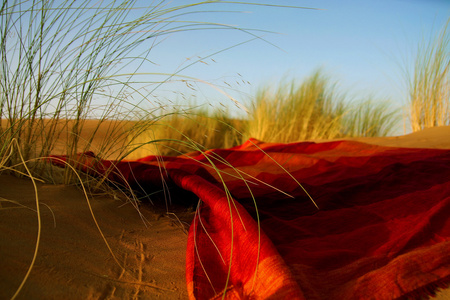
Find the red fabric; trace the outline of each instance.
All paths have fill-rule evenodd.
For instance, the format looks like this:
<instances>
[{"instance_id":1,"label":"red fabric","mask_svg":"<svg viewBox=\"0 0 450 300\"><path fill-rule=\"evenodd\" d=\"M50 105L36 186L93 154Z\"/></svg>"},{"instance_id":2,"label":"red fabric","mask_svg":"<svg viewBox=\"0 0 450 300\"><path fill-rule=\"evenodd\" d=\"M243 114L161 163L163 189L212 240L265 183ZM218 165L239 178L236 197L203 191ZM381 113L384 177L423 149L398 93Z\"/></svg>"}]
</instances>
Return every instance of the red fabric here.
<instances>
[{"instance_id":1,"label":"red fabric","mask_svg":"<svg viewBox=\"0 0 450 300\"><path fill-rule=\"evenodd\" d=\"M130 162L103 161L94 164L94 158L84 157L83 165L102 173L113 165L117 171L109 175L111 179L150 191L167 188L174 192L185 190L194 194L202 201L189 231L186 270L188 291L191 298L204 299L224 297L228 299L252 298L295 299L397 299L432 294L435 288L449 286L450 280L450 150L393 148L346 141L318 143L271 144L250 140L238 148L210 150L206 155L194 154L172 158L149 157ZM319 206L318 210L299 185L299 181Z\"/></svg>"}]
</instances>

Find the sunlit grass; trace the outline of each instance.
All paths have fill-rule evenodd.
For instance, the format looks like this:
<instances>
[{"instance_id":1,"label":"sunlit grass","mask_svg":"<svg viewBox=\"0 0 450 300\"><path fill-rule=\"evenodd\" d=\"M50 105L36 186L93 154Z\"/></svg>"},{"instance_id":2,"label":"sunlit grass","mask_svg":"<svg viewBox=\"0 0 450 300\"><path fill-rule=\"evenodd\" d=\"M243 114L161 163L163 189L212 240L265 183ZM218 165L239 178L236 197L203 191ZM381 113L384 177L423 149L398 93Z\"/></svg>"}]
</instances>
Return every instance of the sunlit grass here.
<instances>
[{"instance_id":1,"label":"sunlit grass","mask_svg":"<svg viewBox=\"0 0 450 300\"><path fill-rule=\"evenodd\" d=\"M252 137L269 142L292 142L316 139L329 139L362 136L386 136L392 131L392 124L396 122L396 116L393 109L389 107L388 101L379 103L374 100L369 100L349 102L344 95L336 92L336 84L320 70L315 72L302 82L293 81L287 84L282 82L274 92L271 87L262 89L258 94L252 104L248 124L244 134L248 137Z\"/></svg>"},{"instance_id":2,"label":"sunlit grass","mask_svg":"<svg viewBox=\"0 0 450 300\"><path fill-rule=\"evenodd\" d=\"M409 115L412 131L417 131L432 127L450 125L450 37L448 29L450 22L450 18L436 37L428 42L423 42L419 44L413 66L406 69L406 75L409 93Z\"/></svg>"},{"instance_id":3,"label":"sunlit grass","mask_svg":"<svg viewBox=\"0 0 450 300\"><path fill-rule=\"evenodd\" d=\"M130 135L131 147L140 147L127 157L130 159L151 155L178 155L199 150L204 150L218 148L229 148L241 144L249 138L254 138L267 142L288 143L309 140L326 140L338 138L387 136L392 134L400 120L398 112L389 101L367 96L361 99L348 100L345 94L339 94L336 90L337 86L320 69L302 82L293 81L288 83L282 83L274 90L272 86L261 89L255 97L250 107L249 114L239 119L230 117L228 111L215 108L207 109L193 105L180 106L157 120L142 120L143 128L135 127L135 131ZM147 125L153 123L151 127Z\"/></svg>"},{"instance_id":4,"label":"sunlit grass","mask_svg":"<svg viewBox=\"0 0 450 300\"><path fill-rule=\"evenodd\" d=\"M387 100L381 100L376 98L368 97L367 98L356 102L350 102L348 109L341 121L341 137L382 137L389 136L394 133L400 121L400 117L399 110L393 106L391 102Z\"/></svg>"},{"instance_id":5,"label":"sunlit grass","mask_svg":"<svg viewBox=\"0 0 450 300\"><path fill-rule=\"evenodd\" d=\"M135 131L130 134L129 148L139 147L133 151L126 159L138 158L150 155L167 155L174 156L195 151L202 151L217 148L228 148L239 145L242 141L240 133L243 129L245 122L244 120L230 118L228 112L223 110L205 108L192 106L192 107L174 109L174 110L158 120L150 120L146 122L153 122L153 126L148 126L144 124L143 128L136 126L134 127Z\"/></svg>"},{"instance_id":6,"label":"sunlit grass","mask_svg":"<svg viewBox=\"0 0 450 300\"><path fill-rule=\"evenodd\" d=\"M123 159L133 147L129 147L130 137L138 131L146 131L162 119L154 112L161 109L161 103L153 97L155 90L169 80L175 81L182 76L178 73L156 74L144 70L151 70L154 63L151 53L153 48L159 46L163 36L187 31L207 29L236 29L236 27L199 21L186 21L182 18L202 11L199 7L218 3L214 0L175 5L169 1L159 1L145 7L139 7L137 1L94 2L90 1L5 1L0 9L1 38L0 97L0 157L6 157L6 147L13 139L17 139L25 160L36 157L46 157L53 153L68 155L68 163L73 164L79 152L94 151L98 157L119 160ZM6 167L20 165L17 153L13 153L4 163ZM39 173L46 169L45 165L34 165L31 171ZM68 171L64 182L70 182L74 175ZM256 36L251 31L242 29L253 40ZM87 122L93 118L98 122Z\"/></svg>"}]
</instances>

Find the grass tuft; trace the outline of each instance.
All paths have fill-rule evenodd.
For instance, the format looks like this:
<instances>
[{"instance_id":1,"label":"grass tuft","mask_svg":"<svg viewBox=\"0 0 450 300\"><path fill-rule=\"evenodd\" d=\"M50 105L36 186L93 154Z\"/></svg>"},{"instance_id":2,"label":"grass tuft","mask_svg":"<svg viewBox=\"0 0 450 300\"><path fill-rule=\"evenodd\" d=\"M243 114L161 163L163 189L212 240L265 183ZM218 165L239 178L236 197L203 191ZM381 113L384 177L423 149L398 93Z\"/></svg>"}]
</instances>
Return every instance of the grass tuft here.
<instances>
[{"instance_id":1,"label":"grass tuft","mask_svg":"<svg viewBox=\"0 0 450 300\"><path fill-rule=\"evenodd\" d=\"M215 148L228 148L239 145L242 140L240 133L244 124L243 120L230 118L226 110L214 110L191 105L185 109L180 106L174 107L173 111L166 114L162 117L144 122L142 127L136 126L135 131L130 136L130 142L129 147L136 148L126 159L138 158L150 155L176 156L185 153L197 151L203 151ZM153 122L152 126L146 125Z\"/></svg>"},{"instance_id":2,"label":"grass tuft","mask_svg":"<svg viewBox=\"0 0 450 300\"><path fill-rule=\"evenodd\" d=\"M13 139L17 139L25 160L57 154L67 155L69 164L74 165L79 152L94 151L99 158L120 160L129 154L131 138L137 132L146 131L162 119L154 113L162 107L154 96L155 90L166 82L178 80L180 70L173 74L141 72L151 68L155 62L149 59L153 48L159 46L163 36L187 31L208 29L225 29L236 30L236 27L207 22L182 20L196 13L209 13L199 7L221 4L214 0L175 5L169 1L156 1L146 7L139 7L137 1L92 2L88 0L76 1L12 1L4 0L0 10L1 57L0 70L0 157L8 159L4 163L5 167L15 166L23 172L17 152L7 156L7 147ZM37 175L47 172L42 164L35 164L30 171ZM66 171L64 182L68 183L74 179L72 172ZM239 29L249 34L250 39L258 38L251 30ZM200 58L182 69L203 60ZM169 118L168 124L176 122ZM97 122L87 122L93 118Z\"/></svg>"},{"instance_id":3,"label":"grass tuft","mask_svg":"<svg viewBox=\"0 0 450 300\"><path fill-rule=\"evenodd\" d=\"M450 50L449 52L450 40L449 30L450 18L436 37L428 43L419 44L413 67L405 71L409 93L409 112L411 127L413 132L425 129L431 127L450 125Z\"/></svg>"},{"instance_id":4,"label":"grass tuft","mask_svg":"<svg viewBox=\"0 0 450 300\"><path fill-rule=\"evenodd\" d=\"M379 103L374 100L359 101L349 104L344 95L337 93L336 84L331 82L329 77L325 76L322 71L316 71L303 82L299 84L293 80L290 84L283 83L274 91L269 88L262 89L257 95L251 108L249 121L245 133L246 137L252 137L269 142L292 142L315 139L327 139L362 136L381 136L388 135L393 128L389 125L394 124L397 120L395 111L389 108L388 102Z\"/></svg>"}]
</instances>

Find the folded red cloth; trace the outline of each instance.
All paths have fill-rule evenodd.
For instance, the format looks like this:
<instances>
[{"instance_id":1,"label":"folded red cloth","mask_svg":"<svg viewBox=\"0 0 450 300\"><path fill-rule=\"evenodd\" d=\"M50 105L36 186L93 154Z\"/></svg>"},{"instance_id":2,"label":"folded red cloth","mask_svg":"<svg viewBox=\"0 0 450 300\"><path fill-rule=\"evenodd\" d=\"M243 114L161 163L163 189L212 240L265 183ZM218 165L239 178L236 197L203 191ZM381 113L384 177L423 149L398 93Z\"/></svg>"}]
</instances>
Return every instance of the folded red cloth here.
<instances>
[{"instance_id":1,"label":"folded red cloth","mask_svg":"<svg viewBox=\"0 0 450 300\"><path fill-rule=\"evenodd\" d=\"M186 156L157 158L152 156L135 161L123 162L102 161L94 164L94 160L84 159L83 164L102 174L113 166L116 171L109 174L110 179L149 190L161 189L170 186L192 192L201 200L189 233L188 241L186 275L189 295L192 299L233 298L312 299L385 299L410 298L432 295L437 288L450 286L450 150L393 148L346 141L314 143L271 144L250 140L241 146L229 149L218 149ZM319 208L318 210L303 188L312 196Z\"/></svg>"}]
</instances>

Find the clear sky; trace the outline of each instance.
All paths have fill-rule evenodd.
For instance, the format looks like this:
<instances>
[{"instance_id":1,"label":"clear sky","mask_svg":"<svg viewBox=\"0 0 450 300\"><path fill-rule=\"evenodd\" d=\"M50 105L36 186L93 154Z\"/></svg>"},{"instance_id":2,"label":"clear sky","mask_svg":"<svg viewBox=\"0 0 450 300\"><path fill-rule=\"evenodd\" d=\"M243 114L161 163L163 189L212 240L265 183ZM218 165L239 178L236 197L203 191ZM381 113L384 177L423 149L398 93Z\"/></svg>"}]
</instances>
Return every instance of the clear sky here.
<instances>
[{"instance_id":1,"label":"clear sky","mask_svg":"<svg viewBox=\"0 0 450 300\"><path fill-rule=\"evenodd\" d=\"M320 67L334 80L339 82L341 88L362 98L370 94L391 99L393 105L402 105L405 101L405 91L401 68L414 54L419 42L427 39L440 30L450 16L450 0L284 0L252 2L320 8L317 10L268 7L233 4L210 5L201 9L211 10L236 11L198 14L181 17L182 20L208 21L232 25L240 28L268 30L275 33L251 32L269 42L260 39L249 41L253 36L241 31L231 30L212 30L185 32L170 35L151 51L151 59L155 62L154 71L171 73L195 60L197 56L205 57L234 45L247 41L249 42L217 54L180 72L180 74L206 80L225 88L229 85L240 92L227 91L244 104L248 104L248 97L254 95L257 89L263 86L277 84L282 78L295 78L300 80ZM157 90L156 95L163 98L176 98L175 91L179 91L193 100L192 93L201 101L208 101L214 104L218 101L226 103L219 93L202 84L194 84L197 94L181 84L177 86L165 85ZM175 0L175 4L189 1Z\"/></svg>"}]
</instances>

